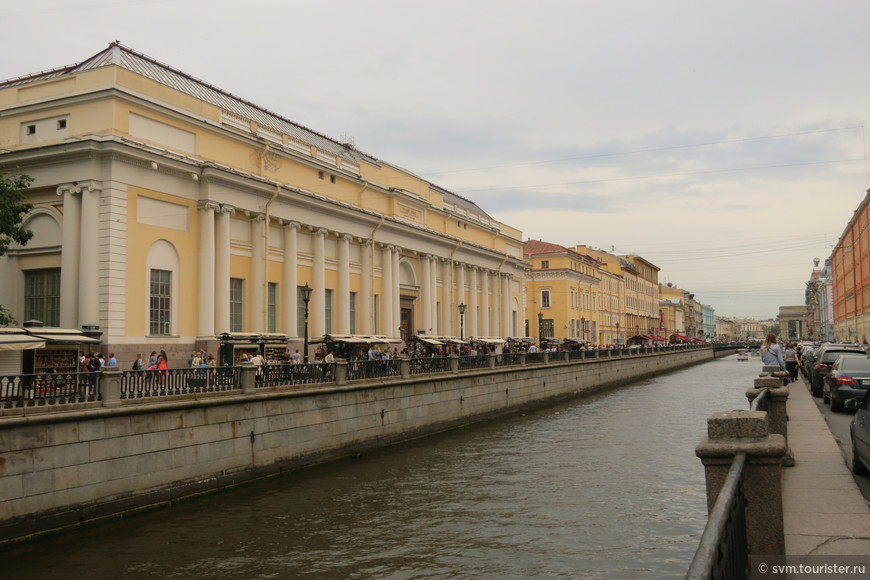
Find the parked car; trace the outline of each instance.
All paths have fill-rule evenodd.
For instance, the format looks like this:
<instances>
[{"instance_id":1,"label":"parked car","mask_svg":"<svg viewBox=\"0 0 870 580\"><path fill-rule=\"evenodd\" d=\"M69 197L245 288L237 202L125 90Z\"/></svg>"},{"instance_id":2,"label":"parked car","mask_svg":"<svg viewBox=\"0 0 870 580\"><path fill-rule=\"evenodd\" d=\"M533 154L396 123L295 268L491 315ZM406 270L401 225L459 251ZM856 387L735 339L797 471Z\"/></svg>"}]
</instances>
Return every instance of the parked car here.
<instances>
[{"instance_id":1,"label":"parked car","mask_svg":"<svg viewBox=\"0 0 870 580\"><path fill-rule=\"evenodd\" d=\"M800 369L804 376L809 380L811 374L811 370L815 359L815 355L821 347L821 345L809 345L803 347L800 352Z\"/></svg>"},{"instance_id":2,"label":"parked car","mask_svg":"<svg viewBox=\"0 0 870 580\"><path fill-rule=\"evenodd\" d=\"M870 389L865 394L863 399L851 399L845 403L847 408L856 408L856 412L850 425L850 434L852 445L852 472L857 475L870 475L870 407Z\"/></svg>"},{"instance_id":3,"label":"parked car","mask_svg":"<svg viewBox=\"0 0 870 580\"><path fill-rule=\"evenodd\" d=\"M857 354L865 356L864 349L857 345L848 345L842 344L828 343L822 345L814 354L813 362L810 375L810 390L813 396L818 397L822 396L825 377L830 370L831 366L840 355L845 354Z\"/></svg>"},{"instance_id":4,"label":"parked car","mask_svg":"<svg viewBox=\"0 0 870 580\"><path fill-rule=\"evenodd\" d=\"M854 353L856 354L842 354L834 362L824 380L823 393L823 401L831 404L831 410L835 412L843 410L845 402L850 399L858 399L862 400L870 387L870 355Z\"/></svg>"}]
</instances>

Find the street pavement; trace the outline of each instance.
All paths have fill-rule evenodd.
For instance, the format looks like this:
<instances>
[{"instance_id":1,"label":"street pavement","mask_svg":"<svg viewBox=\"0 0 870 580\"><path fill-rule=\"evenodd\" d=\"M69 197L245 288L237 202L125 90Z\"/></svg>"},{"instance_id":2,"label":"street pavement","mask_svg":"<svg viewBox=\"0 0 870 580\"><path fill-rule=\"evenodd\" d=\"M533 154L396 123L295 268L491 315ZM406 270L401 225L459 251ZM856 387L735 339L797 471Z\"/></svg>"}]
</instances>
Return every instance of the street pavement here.
<instances>
[{"instance_id":1,"label":"street pavement","mask_svg":"<svg viewBox=\"0 0 870 580\"><path fill-rule=\"evenodd\" d=\"M788 421L788 443L794 454L795 466L782 468L783 503L786 555L790 556L821 555L870 556L870 509L851 472L850 466L817 404L802 379L789 385L789 397L787 403Z\"/></svg>"}]
</instances>

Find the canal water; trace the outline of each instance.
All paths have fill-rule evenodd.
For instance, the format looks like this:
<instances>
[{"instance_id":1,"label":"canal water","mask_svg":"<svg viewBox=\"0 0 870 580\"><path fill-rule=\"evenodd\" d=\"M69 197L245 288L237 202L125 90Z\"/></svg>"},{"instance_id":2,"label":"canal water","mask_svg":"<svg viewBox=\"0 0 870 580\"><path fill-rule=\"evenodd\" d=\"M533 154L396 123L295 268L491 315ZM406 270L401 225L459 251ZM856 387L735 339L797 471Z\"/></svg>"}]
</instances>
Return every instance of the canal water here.
<instances>
[{"instance_id":1,"label":"canal water","mask_svg":"<svg viewBox=\"0 0 870 580\"><path fill-rule=\"evenodd\" d=\"M98 524L35 543L3 550L2 578L38 579L292 579L379 579L676 578L685 575L707 518L703 469L693 450L706 432L706 418L714 412L748 408L744 393L760 370L758 359L742 362L731 356L564 404L480 424L350 459L289 474L119 521Z\"/></svg>"}]
</instances>

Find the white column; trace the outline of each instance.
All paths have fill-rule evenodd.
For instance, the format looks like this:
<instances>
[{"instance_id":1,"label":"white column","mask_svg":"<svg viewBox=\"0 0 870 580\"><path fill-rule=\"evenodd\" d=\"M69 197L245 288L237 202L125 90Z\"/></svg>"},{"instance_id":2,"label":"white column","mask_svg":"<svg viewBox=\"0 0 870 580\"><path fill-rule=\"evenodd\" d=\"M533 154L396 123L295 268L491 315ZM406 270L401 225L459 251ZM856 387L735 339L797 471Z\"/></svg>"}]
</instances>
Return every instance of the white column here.
<instances>
[{"instance_id":1,"label":"white column","mask_svg":"<svg viewBox=\"0 0 870 580\"><path fill-rule=\"evenodd\" d=\"M453 264L451 260L447 260L442 265L443 288L442 293L443 297L442 304L443 311L442 320L443 325L441 333L445 336L450 336L454 335L454 318L459 310L454 307L453 296Z\"/></svg>"},{"instance_id":2,"label":"white column","mask_svg":"<svg viewBox=\"0 0 870 580\"><path fill-rule=\"evenodd\" d=\"M421 324L420 328L424 329L426 334L431 334L430 330L432 325L431 310L432 297L431 296L431 272L430 255L425 255L420 258L420 267L421 283L420 285Z\"/></svg>"},{"instance_id":3,"label":"white column","mask_svg":"<svg viewBox=\"0 0 870 580\"><path fill-rule=\"evenodd\" d=\"M491 302L491 320L492 336L503 337L506 335L501 330L501 273L496 271L491 273L490 286L492 295Z\"/></svg>"},{"instance_id":4,"label":"white column","mask_svg":"<svg viewBox=\"0 0 870 580\"><path fill-rule=\"evenodd\" d=\"M336 308L336 332L340 334L350 334L350 267L349 246L352 236L344 234L338 237L338 264L336 298L337 303Z\"/></svg>"},{"instance_id":5,"label":"white column","mask_svg":"<svg viewBox=\"0 0 870 580\"><path fill-rule=\"evenodd\" d=\"M490 311L491 307L490 290L490 272L484 269L481 273L481 322L482 334L485 336L492 336L492 330L490 324Z\"/></svg>"},{"instance_id":6,"label":"white column","mask_svg":"<svg viewBox=\"0 0 870 580\"><path fill-rule=\"evenodd\" d=\"M468 305L465 294L466 278L466 266L463 264L458 264L458 270L456 294L457 306L461 303ZM468 316L466 312L466 321Z\"/></svg>"},{"instance_id":7,"label":"white column","mask_svg":"<svg viewBox=\"0 0 870 580\"><path fill-rule=\"evenodd\" d=\"M83 186L79 184L82 196L81 211L80 253L81 257L79 267L80 274L78 296L80 324L93 323L99 324L100 273L99 268L99 219L100 207L99 198L103 187L93 182Z\"/></svg>"},{"instance_id":8,"label":"white column","mask_svg":"<svg viewBox=\"0 0 870 580\"><path fill-rule=\"evenodd\" d=\"M309 308L309 319L311 323L309 338L320 337L326 333L325 314L326 305L325 300L325 238L328 233L327 230L321 228L313 232L312 237L313 255L312 296Z\"/></svg>"},{"instance_id":9,"label":"white column","mask_svg":"<svg viewBox=\"0 0 870 580\"><path fill-rule=\"evenodd\" d=\"M480 336L479 319L480 314L479 309L479 299L478 289L479 281L478 268L471 266L470 271L469 306L467 312L467 319L469 332L469 336Z\"/></svg>"},{"instance_id":10,"label":"white column","mask_svg":"<svg viewBox=\"0 0 870 580\"><path fill-rule=\"evenodd\" d=\"M373 313L374 311L372 299L373 291L373 272L374 272L372 251L375 245L369 240L364 240L360 249L361 253L361 258L362 270L360 303L358 305L358 311L360 312L361 334L368 335L372 334L374 326L373 319Z\"/></svg>"},{"instance_id":11,"label":"white column","mask_svg":"<svg viewBox=\"0 0 870 580\"><path fill-rule=\"evenodd\" d=\"M251 323L247 326L254 332L261 333L266 331L265 321L266 317L266 266L265 261L266 257L265 238L266 218L265 214L253 214L251 218L250 226L251 238L251 287L250 291L251 301L251 313L250 317Z\"/></svg>"},{"instance_id":12,"label":"white column","mask_svg":"<svg viewBox=\"0 0 870 580\"><path fill-rule=\"evenodd\" d=\"M385 245L382 250L381 257L381 270L382 274L381 285L381 315L382 327L379 329L382 334L392 336L393 320L393 280L392 257L392 246Z\"/></svg>"},{"instance_id":13,"label":"white column","mask_svg":"<svg viewBox=\"0 0 870 580\"><path fill-rule=\"evenodd\" d=\"M214 288L215 292L214 323L216 333L228 332L230 328L230 317L229 313L230 301L230 220L235 211L234 207L223 204L220 209L215 225L215 273Z\"/></svg>"},{"instance_id":14,"label":"white column","mask_svg":"<svg viewBox=\"0 0 870 580\"><path fill-rule=\"evenodd\" d=\"M81 198L77 194L77 187L71 184L67 184L57 187L57 194L63 196L62 246L61 263L60 298L60 315L59 322L62 327L71 328L79 328L78 305L80 261L81 257L80 247L81 237Z\"/></svg>"},{"instance_id":15,"label":"white column","mask_svg":"<svg viewBox=\"0 0 870 580\"><path fill-rule=\"evenodd\" d=\"M393 252L391 257L392 261L392 276L393 280L392 299L392 318L393 322L391 331L386 334L391 337L396 337L400 336L399 327L401 320L401 288L400 290L401 280L399 266L400 262L401 248L397 246L393 246Z\"/></svg>"},{"instance_id":16,"label":"white column","mask_svg":"<svg viewBox=\"0 0 870 580\"><path fill-rule=\"evenodd\" d=\"M430 273L431 291L431 333L436 336L440 334L440 325L438 317L438 301L437 286L438 258L432 255L430 263L431 275Z\"/></svg>"},{"instance_id":17,"label":"white column","mask_svg":"<svg viewBox=\"0 0 870 580\"><path fill-rule=\"evenodd\" d=\"M504 274L501 281L502 283L502 311L503 327L502 335L507 336L515 332L512 326L512 304L513 302L510 290L512 276L509 274Z\"/></svg>"},{"instance_id":18,"label":"white column","mask_svg":"<svg viewBox=\"0 0 870 580\"><path fill-rule=\"evenodd\" d=\"M297 303L298 272L297 243L297 233L301 225L293 221L284 226L284 254L282 283L283 283L282 301L283 305L283 322L284 332L289 336L297 336L298 326Z\"/></svg>"},{"instance_id":19,"label":"white column","mask_svg":"<svg viewBox=\"0 0 870 580\"><path fill-rule=\"evenodd\" d=\"M215 336L215 257L216 253L215 222L215 210L220 209L217 203L209 201L201 201L198 206L200 234L199 241L199 258L198 262L199 274L197 299L198 309L198 336L205 338L211 338Z\"/></svg>"}]
</instances>

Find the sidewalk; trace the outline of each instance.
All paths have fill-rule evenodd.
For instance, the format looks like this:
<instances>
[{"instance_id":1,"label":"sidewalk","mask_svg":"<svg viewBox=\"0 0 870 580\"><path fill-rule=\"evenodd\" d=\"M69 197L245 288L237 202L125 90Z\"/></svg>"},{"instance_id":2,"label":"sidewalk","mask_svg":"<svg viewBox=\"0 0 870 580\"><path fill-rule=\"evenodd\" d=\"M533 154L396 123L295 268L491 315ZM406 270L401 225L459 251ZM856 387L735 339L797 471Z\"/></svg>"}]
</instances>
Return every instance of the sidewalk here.
<instances>
[{"instance_id":1,"label":"sidewalk","mask_svg":"<svg viewBox=\"0 0 870 580\"><path fill-rule=\"evenodd\" d=\"M841 450L803 381L789 384L789 397L787 401L788 425L788 443L794 454L796 466L783 468L782 477L784 522L786 555L870 555L870 509L856 483Z\"/></svg>"}]
</instances>

